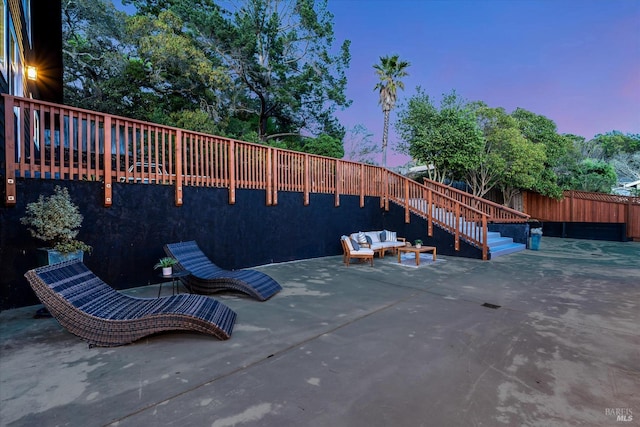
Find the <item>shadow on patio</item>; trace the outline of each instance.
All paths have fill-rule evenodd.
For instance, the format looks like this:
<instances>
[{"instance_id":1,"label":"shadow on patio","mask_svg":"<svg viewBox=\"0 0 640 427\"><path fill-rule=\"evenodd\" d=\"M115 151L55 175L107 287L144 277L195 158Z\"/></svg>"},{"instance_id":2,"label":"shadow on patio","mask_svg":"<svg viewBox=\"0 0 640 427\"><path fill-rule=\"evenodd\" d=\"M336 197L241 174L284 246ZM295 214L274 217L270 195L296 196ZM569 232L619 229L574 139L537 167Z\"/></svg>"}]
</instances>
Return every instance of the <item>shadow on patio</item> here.
<instances>
[{"instance_id":1,"label":"shadow on patio","mask_svg":"<svg viewBox=\"0 0 640 427\"><path fill-rule=\"evenodd\" d=\"M223 294L215 296L239 314L231 340L223 341L193 333L164 333L122 347L93 348L61 328L54 319L32 319L37 306L0 312L0 419L3 426L83 425L281 426L498 425L611 425L617 421L610 409L621 408L640 413L640 268L640 244L543 238L540 251L527 251L486 262L452 257L438 257L445 261L414 268L398 265L396 257L375 258L374 268L364 264L344 268L341 257L329 257L257 267L280 282L284 290L266 302ZM125 291L136 296L156 297L158 284Z\"/></svg>"}]
</instances>

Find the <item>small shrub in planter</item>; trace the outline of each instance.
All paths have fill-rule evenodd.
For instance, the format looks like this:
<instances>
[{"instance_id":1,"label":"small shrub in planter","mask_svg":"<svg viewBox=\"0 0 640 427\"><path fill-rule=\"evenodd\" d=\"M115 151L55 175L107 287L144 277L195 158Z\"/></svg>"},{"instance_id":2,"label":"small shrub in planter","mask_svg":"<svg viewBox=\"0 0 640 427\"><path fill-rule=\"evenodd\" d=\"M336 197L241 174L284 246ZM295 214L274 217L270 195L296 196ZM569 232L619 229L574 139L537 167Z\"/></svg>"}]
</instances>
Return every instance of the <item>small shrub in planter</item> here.
<instances>
[{"instance_id":1,"label":"small shrub in planter","mask_svg":"<svg viewBox=\"0 0 640 427\"><path fill-rule=\"evenodd\" d=\"M32 236L47 243L49 248L63 255L63 259L79 251L91 253L92 247L76 238L82 223L83 217L80 213L78 206L73 203L67 189L56 186L53 194L47 197L40 195L37 201L28 204L26 208L26 214L21 220L22 224L26 225Z\"/></svg>"}]
</instances>

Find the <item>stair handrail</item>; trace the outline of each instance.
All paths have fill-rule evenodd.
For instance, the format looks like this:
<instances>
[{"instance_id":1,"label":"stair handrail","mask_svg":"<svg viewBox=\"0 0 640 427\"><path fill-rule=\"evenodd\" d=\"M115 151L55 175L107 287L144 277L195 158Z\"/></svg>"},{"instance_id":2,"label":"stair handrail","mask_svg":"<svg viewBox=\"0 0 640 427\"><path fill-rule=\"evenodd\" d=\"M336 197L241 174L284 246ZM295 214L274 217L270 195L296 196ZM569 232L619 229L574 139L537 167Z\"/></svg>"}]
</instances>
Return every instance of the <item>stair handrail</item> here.
<instances>
[{"instance_id":1,"label":"stair handrail","mask_svg":"<svg viewBox=\"0 0 640 427\"><path fill-rule=\"evenodd\" d=\"M405 222L410 222L410 216L411 212L427 219L427 236L433 236L433 223L437 224L441 228L450 232L454 237L455 250L460 250L460 239L481 249L483 261L488 258L488 249L487 238L489 217L487 213L468 205L462 201L394 172L388 171L387 188L387 196L390 201L405 208ZM434 212L434 207L441 209Z\"/></svg>"},{"instance_id":2,"label":"stair handrail","mask_svg":"<svg viewBox=\"0 0 640 427\"><path fill-rule=\"evenodd\" d=\"M451 186L429 179L424 179L423 184L429 187L435 187L439 188L441 192L449 192L459 197L459 200L468 199L467 205L472 206L479 204L481 210L485 212L489 215L489 221L512 222L510 223L527 222L531 216L517 210L474 195L462 190L457 189Z\"/></svg>"}]
</instances>

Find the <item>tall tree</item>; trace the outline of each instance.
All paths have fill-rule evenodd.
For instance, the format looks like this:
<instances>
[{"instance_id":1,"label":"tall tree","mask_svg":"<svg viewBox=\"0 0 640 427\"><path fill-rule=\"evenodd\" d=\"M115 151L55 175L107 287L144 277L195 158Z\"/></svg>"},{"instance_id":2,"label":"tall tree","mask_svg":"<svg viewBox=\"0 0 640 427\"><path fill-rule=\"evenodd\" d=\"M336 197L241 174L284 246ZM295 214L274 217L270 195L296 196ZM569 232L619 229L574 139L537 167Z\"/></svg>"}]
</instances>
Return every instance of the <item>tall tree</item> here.
<instances>
[{"instance_id":1,"label":"tall tree","mask_svg":"<svg viewBox=\"0 0 640 427\"><path fill-rule=\"evenodd\" d=\"M396 128L402 140L399 146L399 151L410 155L418 161L432 167L428 168L427 175L429 179L443 182L447 180L453 181L463 178L469 169L478 162L483 148L483 136L477 124L475 114L471 107L464 101L460 99L454 91L444 96L439 109L434 106L429 97L421 88L417 88L417 92L399 112Z\"/></svg>"},{"instance_id":2,"label":"tall tree","mask_svg":"<svg viewBox=\"0 0 640 427\"><path fill-rule=\"evenodd\" d=\"M157 16L139 14L129 19L127 27L128 33L135 45L137 58L144 65L145 79L144 87L146 92L154 94L157 98L153 120L176 126L180 122L187 122L198 116L198 126L189 126L188 128L205 131L217 129L215 125L228 119L220 107L226 103L221 88L228 86L230 80L225 69L218 58L207 56L184 30L185 22L172 10L161 11ZM202 122L202 116L209 117L210 124Z\"/></svg>"},{"instance_id":3,"label":"tall tree","mask_svg":"<svg viewBox=\"0 0 640 427\"><path fill-rule=\"evenodd\" d=\"M228 9L211 0L173 0L171 8L181 16L193 38L207 55L221 59L232 77L228 90L230 113L244 120L256 117L256 132L261 142L291 137L298 147L308 144L305 136L326 134L341 141L345 131L334 116L335 111L350 104L345 95L346 83L345 71L350 62L349 41L345 41L334 54L333 15L328 11L326 0L296 0L288 3L275 0L248 0L232 3Z\"/></svg>"},{"instance_id":4,"label":"tall tree","mask_svg":"<svg viewBox=\"0 0 640 427\"><path fill-rule=\"evenodd\" d=\"M558 172L562 167L568 156L572 155L574 141L571 137L566 137L557 133L557 126L553 121L544 116L536 114L521 108L518 108L510 115L518 121L518 125L523 136L529 141L535 144L540 144L544 149L545 155L544 168L535 183L530 189L544 195L557 198L562 197L562 189L558 183Z\"/></svg>"},{"instance_id":5,"label":"tall tree","mask_svg":"<svg viewBox=\"0 0 640 427\"><path fill-rule=\"evenodd\" d=\"M390 112L395 106L397 99L397 88L404 89L404 84L401 79L409 74L405 70L411 63L399 59L399 55L393 55L391 56L385 56L380 58L380 63L373 66L380 81L376 85L374 89L379 91L379 105L381 105L384 116L384 123L382 141L382 166L386 168L386 156L388 141L389 122Z\"/></svg>"},{"instance_id":6,"label":"tall tree","mask_svg":"<svg viewBox=\"0 0 640 427\"><path fill-rule=\"evenodd\" d=\"M64 62L64 97L65 103L83 108L113 113L123 113L123 91L119 90L127 87L125 81L121 78L127 66L127 59L123 52L126 48L123 44L126 14L116 10L111 1L101 0L64 0L62 5L63 58Z\"/></svg>"}]
</instances>

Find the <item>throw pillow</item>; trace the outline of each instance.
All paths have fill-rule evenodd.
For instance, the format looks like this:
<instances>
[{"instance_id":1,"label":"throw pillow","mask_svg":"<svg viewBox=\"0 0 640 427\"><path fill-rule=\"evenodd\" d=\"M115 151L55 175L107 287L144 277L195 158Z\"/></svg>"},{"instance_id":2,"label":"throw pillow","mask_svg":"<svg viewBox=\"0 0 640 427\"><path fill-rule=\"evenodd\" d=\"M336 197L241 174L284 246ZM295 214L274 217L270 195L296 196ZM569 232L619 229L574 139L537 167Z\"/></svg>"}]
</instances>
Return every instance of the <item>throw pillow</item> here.
<instances>
[{"instance_id":1,"label":"throw pillow","mask_svg":"<svg viewBox=\"0 0 640 427\"><path fill-rule=\"evenodd\" d=\"M392 242L398 241L397 240L397 234L398 233L386 230L385 229L386 235L386 237L387 241Z\"/></svg>"},{"instance_id":2,"label":"throw pillow","mask_svg":"<svg viewBox=\"0 0 640 427\"><path fill-rule=\"evenodd\" d=\"M380 240L381 242L385 242L386 240L386 232L384 231L383 230L380 234Z\"/></svg>"},{"instance_id":3,"label":"throw pillow","mask_svg":"<svg viewBox=\"0 0 640 427\"><path fill-rule=\"evenodd\" d=\"M359 245L355 240L351 239L350 240L354 250L356 251L360 250L360 246Z\"/></svg>"},{"instance_id":4,"label":"throw pillow","mask_svg":"<svg viewBox=\"0 0 640 427\"><path fill-rule=\"evenodd\" d=\"M366 242L370 245L373 243L372 238L368 235L366 235L365 238L366 238Z\"/></svg>"},{"instance_id":5,"label":"throw pillow","mask_svg":"<svg viewBox=\"0 0 640 427\"><path fill-rule=\"evenodd\" d=\"M365 233L360 231L357 235L357 240L359 244L363 244L367 243L367 242L366 238Z\"/></svg>"}]
</instances>

